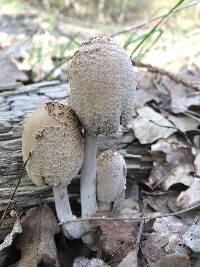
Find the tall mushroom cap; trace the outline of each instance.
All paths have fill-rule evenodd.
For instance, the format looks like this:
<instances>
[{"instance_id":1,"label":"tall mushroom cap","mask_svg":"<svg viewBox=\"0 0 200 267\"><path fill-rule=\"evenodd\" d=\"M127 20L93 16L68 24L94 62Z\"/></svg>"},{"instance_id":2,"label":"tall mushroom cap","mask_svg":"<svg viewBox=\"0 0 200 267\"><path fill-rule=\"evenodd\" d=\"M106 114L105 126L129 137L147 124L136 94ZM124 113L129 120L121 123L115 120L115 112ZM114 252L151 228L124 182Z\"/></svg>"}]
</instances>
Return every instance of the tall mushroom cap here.
<instances>
[{"instance_id":1,"label":"tall mushroom cap","mask_svg":"<svg viewBox=\"0 0 200 267\"><path fill-rule=\"evenodd\" d=\"M117 199L125 188L126 174L127 173L126 164L124 159L122 155L121 155L116 151L110 150L106 150L99 155L97 159L97 199L100 204L103 203L110 205L110 203L111 203Z\"/></svg>"},{"instance_id":2,"label":"tall mushroom cap","mask_svg":"<svg viewBox=\"0 0 200 267\"><path fill-rule=\"evenodd\" d=\"M70 95L71 106L76 113L83 125L83 127L90 135L107 134L114 132L119 128L120 122L124 127L130 121L134 107L134 93L136 86L135 76L133 71L133 67L130 59L123 48L117 44L109 37L103 36L91 38L88 42L83 43L78 51L73 55L71 66L69 73L71 94Z\"/></svg>"},{"instance_id":3,"label":"tall mushroom cap","mask_svg":"<svg viewBox=\"0 0 200 267\"><path fill-rule=\"evenodd\" d=\"M72 109L56 102L50 102L36 110L27 120L24 126L24 129L22 137L22 150L24 162L28 157L29 153L31 153L26 169L31 180L37 185L43 185L47 184L52 186L56 186L60 185L67 186L73 177L75 177L81 167L83 160L83 142L82 131L77 118Z\"/></svg>"}]
</instances>

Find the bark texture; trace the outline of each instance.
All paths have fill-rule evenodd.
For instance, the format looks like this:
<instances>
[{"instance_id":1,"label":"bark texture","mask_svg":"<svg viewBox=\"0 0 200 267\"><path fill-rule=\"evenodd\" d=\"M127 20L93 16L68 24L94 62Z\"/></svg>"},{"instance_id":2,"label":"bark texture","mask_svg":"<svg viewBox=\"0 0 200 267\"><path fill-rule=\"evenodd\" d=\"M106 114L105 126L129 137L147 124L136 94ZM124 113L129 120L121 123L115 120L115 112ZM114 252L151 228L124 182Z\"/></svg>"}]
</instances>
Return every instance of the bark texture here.
<instances>
[{"instance_id":1,"label":"bark texture","mask_svg":"<svg viewBox=\"0 0 200 267\"><path fill-rule=\"evenodd\" d=\"M69 90L69 83L62 84L58 81L44 82L25 86L17 84L7 87L0 87L0 217L7 204L18 181L19 173L22 167L21 138L24 120L39 106L43 103L54 100L66 104L68 103ZM98 137L98 152L113 147L123 152L127 164L128 174L128 179L134 180L143 179L147 177L151 169L152 161L147 151L149 148L146 146L141 146L135 138L132 130L125 130L113 135ZM52 188L47 186L39 187L35 186L28 178L26 172L22 179L19 187L15 195L11 208L18 211L44 203L48 203L53 202L53 197ZM0 227L0 240L4 239L5 235L10 231L15 220L8 215ZM72 182L69 188L69 197L77 196L79 193L79 177Z\"/></svg>"}]
</instances>

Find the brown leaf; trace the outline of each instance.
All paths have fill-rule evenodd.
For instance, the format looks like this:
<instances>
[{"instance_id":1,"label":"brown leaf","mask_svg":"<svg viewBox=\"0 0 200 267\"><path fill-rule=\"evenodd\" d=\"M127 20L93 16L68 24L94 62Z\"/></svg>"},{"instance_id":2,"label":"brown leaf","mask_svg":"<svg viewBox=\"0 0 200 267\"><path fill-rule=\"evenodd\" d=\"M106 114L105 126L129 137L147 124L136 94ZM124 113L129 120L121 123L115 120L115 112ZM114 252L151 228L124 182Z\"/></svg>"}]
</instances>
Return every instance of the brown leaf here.
<instances>
[{"instance_id":1,"label":"brown leaf","mask_svg":"<svg viewBox=\"0 0 200 267\"><path fill-rule=\"evenodd\" d=\"M137 264L137 256L135 250L128 253L128 254L122 261L119 265L118 267L135 267L139 266Z\"/></svg>"},{"instance_id":2,"label":"brown leaf","mask_svg":"<svg viewBox=\"0 0 200 267\"><path fill-rule=\"evenodd\" d=\"M25 267L29 266L31 267L35 267L42 261L45 263L51 263L56 265L54 266L58 266L57 252L55 243L54 239L54 235L59 232L59 228L57 224L56 218L48 206L44 204L44 206L33 208L26 214L22 221L22 233L20 237L17 242L17 246L21 251L21 259L18 263L18 267Z\"/></svg>"},{"instance_id":3,"label":"brown leaf","mask_svg":"<svg viewBox=\"0 0 200 267\"><path fill-rule=\"evenodd\" d=\"M183 115L179 115L173 116L175 115L169 115L168 118L170 122L174 122L173 123L177 128L178 129L183 132L189 131L197 129L198 125L199 127L200 122L196 120L193 118Z\"/></svg>"},{"instance_id":4,"label":"brown leaf","mask_svg":"<svg viewBox=\"0 0 200 267\"><path fill-rule=\"evenodd\" d=\"M129 221L128 222L123 220L108 220L110 221L102 220L91 220L90 223L101 229L101 234L99 239L97 243L98 248L108 255L110 255L112 260L119 260L119 262L130 252L133 246L133 223ZM96 213L95 217L103 216L108 217L113 217L113 216L112 212L102 211Z\"/></svg>"},{"instance_id":5,"label":"brown leaf","mask_svg":"<svg viewBox=\"0 0 200 267\"><path fill-rule=\"evenodd\" d=\"M171 202L174 203L176 203L177 195L178 197L178 192L171 192L169 191L162 195L148 196L145 197L145 203L155 211L157 212L168 213L172 210L169 209L169 204L171 209ZM177 212L177 207L176 210Z\"/></svg>"},{"instance_id":6,"label":"brown leaf","mask_svg":"<svg viewBox=\"0 0 200 267\"><path fill-rule=\"evenodd\" d=\"M193 182L189 188L185 191L181 192L177 199L177 207L179 207L181 209L185 209L197 204L200 203L200 179L198 178L194 178Z\"/></svg>"},{"instance_id":7,"label":"brown leaf","mask_svg":"<svg viewBox=\"0 0 200 267\"><path fill-rule=\"evenodd\" d=\"M197 216L194 221L194 222L190 228L184 233L183 238L184 244L194 251L195 252L199 253L200 251L200 216Z\"/></svg>"},{"instance_id":8,"label":"brown leaf","mask_svg":"<svg viewBox=\"0 0 200 267\"><path fill-rule=\"evenodd\" d=\"M177 83L167 77L164 77L163 79L163 83L164 85L169 91L171 95L171 110L175 113L182 113L186 111L192 106L197 106L197 108L200 104L200 94L196 93L196 91L194 91L194 89L181 85L183 84Z\"/></svg>"},{"instance_id":9,"label":"brown leaf","mask_svg":"<svg viewBox=\"0 0 200 267\"><path fill-rule=\"evenodd\" d=\"M11 246L11 245L17 234L21 233L22 231L22 229L21 222L17 219L14 225L12 230L6 237L3 243L1 244L0 245L0 252L4 250L6 248L10 246Z\"/></svg>"},{"instance_id":10,"label":"brown leaf","mask_svg":"<svg viewBox=\"0 0 200 267\"><path fill-rule=\"evenodd\" d=\"M143 101L142 99L143 104L144 104L151 99L146 99L148 101L144 101L147 95L157 102L161 101L160 100L159 96L154 84L154 79L156 78L156 74L151 72L145 71L141 70L138 72L137 73L137 80L138 84L137 87L139 88L138 92L146 93L142 96ZM135 104L136 102L136 107L140 106L142 107L140 103L138 104L137 91L136 93L136 99ZM142 95L140 93L138 94Z\"/></svg>"},{"instance_id":11,"label":"brown leaf","mask_svg":"<svg viewBox=\"0 0 200 267\"><path fill-rule=\"evenodd\" d=\"M136 91L135 96L135 101L136 109L141 108L148 102L151 102L149 101L154 100L158 102L159 98L158 97L153 95L147 91L145 90L141 90L143 89Z\"/></svg>"},{"instance_id":12,"label":"brown leaf","mask_svg":"<svg viewBox=\"0 0 200 267\"><path fill-rule=\"evenodd\" d=\"M160 237L164 237L168 239L168 243L165 247L165 251L168 251L175 247L181 239L182 236L188 228L188 225L183 221L177 217L173 216L169 216L171 217L167 217L157 218L153 226L154 232Z\"/></svg>"},{"instance_id":13,"label":"brown leaf","mask_svg":"<svg viewBox=\"0 0 200 267\"><path fill-rule=\"evenodd\" d=\"M2 244L0 244L0 265L1 267L6 266L17 261L17 254L18 254L15 248L14 247L14 240L15 240L17 235L22 232L22 228L21 223L19 219L17 219L15 223L11 232L7 235Z\"/></svg>"},{"instance_id":14,"label":"brown leaf","mask_svg":"<svg viewBox=\"0 0 200 267\"><path fill-rule=\"evenodd\" d=\"M164 236L168 238L169 241L170 239L170 237L174 235L182 236L183 233L187 230L188 226L188 225L183 222L182 220L175 216L171 216L167 217L157 218L155 222L154 223L154 231L160 234L160 236Z\"/></svg>"},{"instance_id":15,"label":"brown leaf","mask_svg":"<svg viewBox=\"0 0 200 267\"><path fill-rule=\"evenodd\" d=\"M148 266L151 267L179 267L177 266L186 267L191 267L190 260L186 255L180 254L172 254L164 256L157 262L155 263L151 262L153 263L148 262Z\"/></svg>"},{"instance_id":16,"label":"brown leaf","mask_svg":"<svg viewBox=\"0 0 200 267\"><path fill-rule=\"evenodd\" d=\"M134 131L136 137L140 142L142 144L150 144L159 139L168 137L172 134L177 131L174 127L172 123L167 120L163 115L157 112L153 109L150 107L146 106L137 110L138 116L132 119L132 128Z\"/></svg>"},{"instance_id":17,"label":"brown leaf","mask_svg":"<svg viewBox=\"0 0 200 267\"><path fill-rule=\"evenodd\" d=\"M141 242L141 250L145 258L146 258L154 262L157 262L161 257L162 256L166 254L163 249L162 246L159 247L155 245L156 240L150 240L149 238ZM167 243L163 244L166 245L166 244ZM168 243L168 240L167 241Z\"/></svg>"},{"instance_id":18,"label":"brown leaf","mask_svg":"<svg viewBox=\"0 0 200 267\"><path fill-rule=\"evenodd\" d=\"M153 168L149 177L149 183L153 186L158 183L161 179L165 178L161 185L160 185L164 190L168 190L173 184L181 183L185 185L190 186L194 178L189 174L194 170L194 166L193 162L194 158L191 152L191 148L186 147L183 143L177 140L173 140L173 138L169 138L167 141L163 139L157 142L156 144L152 145L152 156L157 155L154 159Z\"/></svg>"}]
</instances>

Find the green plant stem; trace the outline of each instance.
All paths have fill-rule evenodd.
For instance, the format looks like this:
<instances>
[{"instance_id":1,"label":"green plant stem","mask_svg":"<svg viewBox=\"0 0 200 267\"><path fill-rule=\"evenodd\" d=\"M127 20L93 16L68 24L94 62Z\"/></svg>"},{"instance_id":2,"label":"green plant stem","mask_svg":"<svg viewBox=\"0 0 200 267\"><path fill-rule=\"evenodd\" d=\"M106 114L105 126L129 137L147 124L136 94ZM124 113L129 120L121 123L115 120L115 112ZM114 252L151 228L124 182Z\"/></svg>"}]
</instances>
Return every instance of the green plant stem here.
<instances>
[{"instance_id":1,"label":"green plant stem","mask_svg":"<svg viewBox=\"0 0 200 267\"><path fill-rule=\"evenodd\" d=\"M132 51L131 56L132 59L133 55L141 46L155 31L172 13L186 0L179 0L177 4L166 13L165 16L162 17L158 22L146 35L142 40L136 47L136 48Z\"/></svg>"}]
</instances>

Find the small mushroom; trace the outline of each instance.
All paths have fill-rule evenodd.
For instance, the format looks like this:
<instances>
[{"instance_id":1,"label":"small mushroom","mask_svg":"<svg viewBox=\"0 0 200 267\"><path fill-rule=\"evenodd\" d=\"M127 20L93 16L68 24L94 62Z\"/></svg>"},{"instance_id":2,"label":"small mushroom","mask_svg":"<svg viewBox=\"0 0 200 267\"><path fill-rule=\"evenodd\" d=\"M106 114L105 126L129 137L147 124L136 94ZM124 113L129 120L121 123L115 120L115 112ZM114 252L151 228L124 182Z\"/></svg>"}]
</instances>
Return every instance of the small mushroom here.
<instances>
[{"instance_id":1,"label":"small mushroom","mask_svg":"<svg viewBox=\"0 0 200 267\"><path fill-rule=\"evenodd\" d=\"M57 215L60 222L68 221L75 218L72 213L67 190L67 186L77 174L82 164L83 158L83 140L82 131L77 118L72 109L56 102L50 102L39 108L28 118L24 126L22 138L22 150L24 162L28 157L31 152L31 154L26 166L27 172L30 179L38 186L48 185L53 186L53 190ZM70 238L80 238L80 225L77 223L69 223L63 225L63 231L66 236Z\"/></svg>"},{"instance_id":2,"label":"small mushroom","mask_svg":"<svg viewBox=\"0 0 200 267\"><path fill-rule=\"evenodd\" d=\"M91 38L88 42L83 43L77 52L73 56L69 73L71 93L70 97L71 105L82 124L85 131L85 136L84 161L81 173L81 195L82 215L83 217L91 215L95 213L97 207L96 200L96 157L97 135L102 134L106 135L115 132L121 124L126 127L130 120L134 109L134 93L136 86L136 82L131 60L123 48L114 42L110 37L104 36Z\"/></svg>"},{"instance_id":3,"label":"small mushroom","mask_svg":"<svg viewBox=\"0 0 200 267\"><path fill-rule=\"evenodd\" d=\"M99 210L112 210L114 204L116 204L124 198L125 198L125 190L126 176L127 170L125 161L122 155L116 151L108 150L103 152L98 156L97 161L97 196L98 206Z\"/></svg>"}]
</instances>

